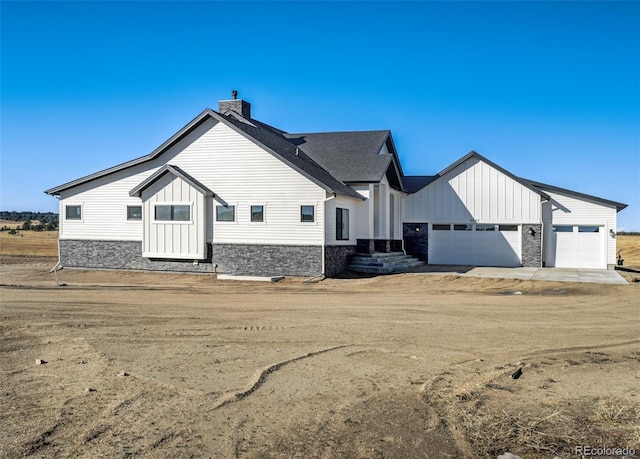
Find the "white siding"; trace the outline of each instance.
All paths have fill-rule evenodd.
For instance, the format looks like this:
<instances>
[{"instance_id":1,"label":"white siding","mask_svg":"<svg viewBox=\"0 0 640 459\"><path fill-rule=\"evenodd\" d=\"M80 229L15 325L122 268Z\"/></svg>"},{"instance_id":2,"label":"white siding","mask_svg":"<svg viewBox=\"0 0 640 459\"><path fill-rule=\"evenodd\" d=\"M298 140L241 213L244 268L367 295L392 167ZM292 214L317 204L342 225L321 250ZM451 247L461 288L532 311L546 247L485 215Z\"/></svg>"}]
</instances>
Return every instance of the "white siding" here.
<instances>
[{"instance_id":1,"label":"white siding","mask_svg":"<svg viewBox=\"0 0 640 459\"><path fill-rule=\"evenodd\" d=\"M357 208L357 215L353 218L357 220L354 229L354 236L358 239L373 239L374 216L372 196L373 198L373 184L351 184L350 186L365 198Z\"/></svg>"},{"instance_id":2,"label":"white siding","mask_svg":"<svg viewBox=\"0 0 640 459\"><path fill-rule=\"evenodd\" d=\"M616 247L616 238L611 232L616 230L616 222L617 214L615 206L609 206L553 191L544 190L551 197L551 201L545 205L544 219L545 229L545 260L552 262L554 248L552 244L554 240L552 230L552 225L569 225L600 226L604 234L601 235L603 259L607 261L602 263L602 268L615 265Z\"/></svg>"},{"instance_id":3,"label":"white siding","mask_svg":"<svg viewBox=\"0 0 640 459\"><path fill-rule=\"evenodd\" d=\"M206 232L205 209L205 196L180 178L167 174L143 192L142 196L143 206L143 256L147 257L201 259L206 258ZM186 222L162 221L155 221L155 208L156 204L177 204L190 206L190 221Z\"/></svg>"},{"instance_id":4,"label":"white siding","mask_svg":"<svg viewBox=\"0 0 640 459\"><path fill-rule=\"evenodd\" d=\"M210 119L156 160L99 179L64 192L61 196L61 210L66 203L83 205L83 222L64 221L60 233L61 239L87 239L142 240L142 222L126 222L126 204L141 204L140 198L130 198L128 192L166 163L178 166L213 191L217 198L236 207L236 222L216 222L213 206L209 201L207 212L209 222L207 240L217 243L298 244L323 245L324 203L327 193L320 187L224 124ZM315 223L300 223L300 205L314 205L316 209ZM250 205L265 205L265 223L250 223Z\"/></svg>"},{"instance_id":5,"label":"white siding","mask_svg":"<svg viewBox=\"0 0 640 459\"><path fill-rule=\"evenodd\" d=\"M472 221L480 223L539 223L541 219L540 195L524 186L491 166L475 158L471 158L414 194L407 196L404 211L404 220L413 222L446 223L468 223Z\"/></svg>"},{"instance_id":6,"label":"white siding","mask_svg":"<svg viewBox=\"0 0 640 459\"><path fill-rule=\"evenodd\" d=\"M155 162L135 167L128 170L95 180L89 184L84 184L61 193L60 200L60 239L114 240L135 241L142 241L142 221L128 221L126 213L127 205L142 205L141 199L137 197L130 197L128 192L157 170L159 163ZM82 221L64 220L64 209L66 205L82 205Z\"/></svg>"},{"instance_id":7,"label":"white siding","mask_svg":"<svg viewBox=\"0 0 640 459\"><path fill-rule=\"evenodd\" d=\"M327 245L356 245L358 236L362 231L361 226L364 226L366 220L362 220L361 216L366 213L367 205L367 201L346 197L338 196L326 202L326 241ZM349 209L349 240L336 240L336 208Z\"/></svg>"}]
</instances>

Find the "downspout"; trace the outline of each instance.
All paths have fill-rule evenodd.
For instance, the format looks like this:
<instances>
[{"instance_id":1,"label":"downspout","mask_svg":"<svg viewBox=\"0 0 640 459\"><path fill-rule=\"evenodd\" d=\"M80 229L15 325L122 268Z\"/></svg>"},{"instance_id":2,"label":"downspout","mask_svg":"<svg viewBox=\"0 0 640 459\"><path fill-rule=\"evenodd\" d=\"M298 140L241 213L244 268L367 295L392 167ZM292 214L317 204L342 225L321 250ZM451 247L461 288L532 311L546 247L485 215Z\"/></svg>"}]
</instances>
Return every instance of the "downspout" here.
<instances>
[{"instance_id":1,"label":"downspout","mask_svg":"<svg viewBox=\"0 0 640 459\"><path fill-rule=\"evenodd\" d=\"M62 220L61 216L62 214L61 210L61 206L59 203L59 224L58 228L59 236L57 242L58 254L58 258L57 263L53 266L49 272L50 273L55 273L56 281L57 286L62 286L65 285L58 282L57 273L57 268L62 266L61 265L61 261L60 238L60 232L62 228L61 225ZM59 199L59 196L56 197Z\"/></svg>"},{"instance_id":2,"label":"downspout","mask_svg":"<svg viewBox=\"0 0 640 459\"><path fill-rule=\"evenodd\" d=\"M541 219L541 239L540 246L541 262L541 266L539 267L545 267L546 265L544 253L544 236L545 228L544 221L545 220Z\"/></svg>"}]
</instances>

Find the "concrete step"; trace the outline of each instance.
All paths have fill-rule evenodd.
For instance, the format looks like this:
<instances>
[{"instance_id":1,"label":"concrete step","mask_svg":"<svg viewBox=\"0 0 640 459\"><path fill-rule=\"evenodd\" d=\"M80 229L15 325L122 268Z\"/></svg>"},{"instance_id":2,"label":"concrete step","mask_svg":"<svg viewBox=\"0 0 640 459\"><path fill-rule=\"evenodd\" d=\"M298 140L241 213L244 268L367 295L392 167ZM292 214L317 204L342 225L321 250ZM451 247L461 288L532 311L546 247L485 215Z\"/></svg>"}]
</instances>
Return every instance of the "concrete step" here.
<instances>
[{"instance_id":1,"label":"concrete step","mask_svg":"<svg viewBox=\"0 0 640 459\"><path fill-rule=\"evenodd\" d=\"M407 256L402 252L376 252L372 253L358 253L354 256L367 257L386 257L403 256Z\"/></svg>"},{"instance_id":2,"label":"concrete step","mask_svg":"<svg viewBox=\"0 0 640 459\"><path fill-rule=\"evenodd\" d=\"M396 253L382 254L378 253L370 254L358 254L353 257L350 263L346 268L352 271L363 273L383 274L396 273L406 271L414 267L425 264L417 259L402 253L394 252Z\"/></svg>"},{"instance_id":3,"label":"concrete step","mask_svg":"<svg viewBox=\"0 0 640 459\"><path fill-rule=\"evenodd\" d=\"M416 259L412 257L407 255L398 255L386 257L362 257L358 255L352 256L351 262L352 264L373 265L383 265L398 263L403 263L412 260Z\"/></svg>"}]
</instances>

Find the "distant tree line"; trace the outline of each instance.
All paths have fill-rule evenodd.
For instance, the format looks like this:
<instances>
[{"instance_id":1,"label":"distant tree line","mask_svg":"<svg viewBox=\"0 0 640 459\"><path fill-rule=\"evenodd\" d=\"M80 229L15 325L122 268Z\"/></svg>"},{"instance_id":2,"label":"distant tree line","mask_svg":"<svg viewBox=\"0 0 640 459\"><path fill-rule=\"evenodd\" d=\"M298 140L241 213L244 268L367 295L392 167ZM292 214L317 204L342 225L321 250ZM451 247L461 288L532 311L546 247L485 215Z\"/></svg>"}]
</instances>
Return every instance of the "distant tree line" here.
<instances>
[{"instance_id":1,"label":"distant tree line","mask_svg":"<svg viewBox=\"0 0 640 459\"><path fill-rule=\"evenodd\" d=\"M50 231L57 230L59 225L59 214L50 212L6 211L0 211L0 219L9 221L24 222L19 229L23 230L42 231ZM1 231L11 231L12 229L5 225L0 230ZM33 223L33 221L38 221L38 223Z\"/></svg>"},{"instance_id":2,"label":"distant tree line","mask_svg":"<svg viewBox=\"0 0 640 459\"><path fill-rule=\"evenodd\" d=\"M634 232L624 231L620 231L616 233L619 235L625 235L636 236L640 236L640 232Z\"/></svg>"}]
</instances>

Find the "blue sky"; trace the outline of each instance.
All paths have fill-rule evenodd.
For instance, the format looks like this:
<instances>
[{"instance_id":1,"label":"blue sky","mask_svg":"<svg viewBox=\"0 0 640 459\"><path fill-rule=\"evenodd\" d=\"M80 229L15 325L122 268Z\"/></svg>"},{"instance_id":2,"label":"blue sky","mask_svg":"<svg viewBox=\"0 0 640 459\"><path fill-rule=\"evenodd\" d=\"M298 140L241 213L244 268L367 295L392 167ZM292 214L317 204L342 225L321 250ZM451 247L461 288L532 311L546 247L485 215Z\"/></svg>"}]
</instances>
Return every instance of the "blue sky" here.
<instances>
[{"instance_id":1,"label":"blue sky","mask_svg":"<svg viewBox=\"0 0 640 459\"><path fill-rule=\"evenodd\" d=\"M217 108L217 100L229 98L232 88L252 104L253 117L290 132L391 129L406 174L434 174L473 149L516 175L629 204L618 216L618 228L640 231L640 2L266 2L1 2L1 159L0 210L57 211L57 200L42 193L45 189L149 153L205 108Z\"/></svg>"}]
</instances>

